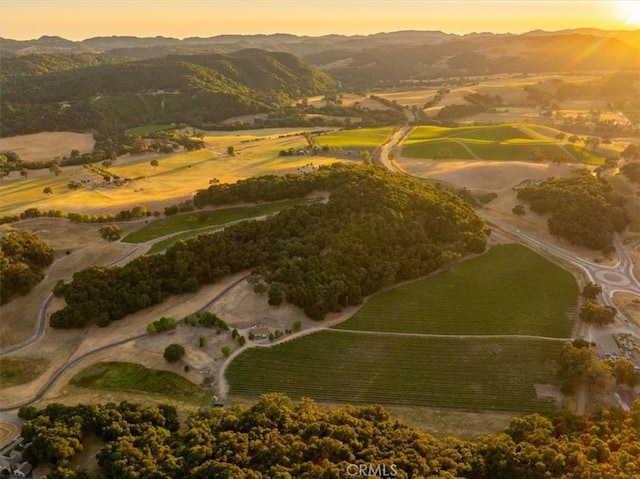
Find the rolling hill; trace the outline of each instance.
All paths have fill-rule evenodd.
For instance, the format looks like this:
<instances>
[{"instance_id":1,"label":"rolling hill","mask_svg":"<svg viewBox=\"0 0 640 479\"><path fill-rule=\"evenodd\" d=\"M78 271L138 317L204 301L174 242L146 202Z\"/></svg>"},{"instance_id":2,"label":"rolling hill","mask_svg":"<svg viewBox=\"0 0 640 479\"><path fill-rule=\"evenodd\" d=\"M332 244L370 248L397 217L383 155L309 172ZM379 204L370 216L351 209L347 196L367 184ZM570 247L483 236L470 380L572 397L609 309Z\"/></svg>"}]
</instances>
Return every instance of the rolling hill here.
<instances>
[{"instance_id":1,"label":"rolling hill","mask_svg":"<svg viewBox=\"0 0 640 479\"><path fill-rule=\"evenodd\" d=\"M228 54L172 55L161 58L129 61L94 55L70 55L54 54L30 55L1 59L0 64L0 80L3 86L2 104L3 114L2 136L48 130L81 130L92 129L101 131L125 128L152 121L165 123L184 122L197 126L220 121L231 116L255 113L286 105L302 96L323 93L336 85L331 78L289 53L247 49Z\"/></svg>"}]
</instances>

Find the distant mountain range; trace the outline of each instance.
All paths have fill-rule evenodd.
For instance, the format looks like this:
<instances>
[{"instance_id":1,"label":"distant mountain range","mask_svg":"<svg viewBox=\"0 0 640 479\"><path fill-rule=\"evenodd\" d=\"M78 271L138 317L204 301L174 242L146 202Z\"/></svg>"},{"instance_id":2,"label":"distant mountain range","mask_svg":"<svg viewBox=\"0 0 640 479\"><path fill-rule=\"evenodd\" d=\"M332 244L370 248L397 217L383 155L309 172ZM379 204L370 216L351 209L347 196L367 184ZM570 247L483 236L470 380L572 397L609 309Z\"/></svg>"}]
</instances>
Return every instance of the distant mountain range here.
<instances>
[{"instance_id":1,"label":"distant mountain range","mask_svg":"<svg viewBox=\"0 0 640 479\"><path fill-rule=\"evenodd\" d=\"M611 31L585 28L552 32L534 31L523 34L474 33L463 35L450 34L439 31L404 31L353 36L329 35L314 37L285 34L255 35L223 35L204 38L198 37L179 39L164 37L145 38L116 36L110 37L97 37L75 42L58 37L45 36L35 40L19 41L0 38L0 56L6 57L45 53L90 54L114 58L141 59L158 58L173 54L185 55L215 53L226 53L253 48L290 53L331 74L335 79L348 84L369 84L373 81L455 75L484 74L508 72L522 72L640 69L640 31Z\"/></svg>"},{"instance_id":2,"label":"distant mountain range","mask_svg":"<svg viewBox=\"0 0 640 479\"><path fill-rule=\"evenodd\" d=\"M606 31L592 28L554 32L534 31L524 34L477 33L458 35L435 31L403 31L362 36L331 35L312 37L284 34L262 35L224 35L206 38L176 38L98 37L76 42L47 35L36 40L20 41L0 38L0 76L3 117L1 136L54 129L112 130L152 121L185 122L194 125L211 125L233 116L278 110L305 96L334 92L336 88L366 90L377 85L407 80L426 80L442 77L515 73L596 71L640 71L640 31Z\"/></svg>"}]
</instances>

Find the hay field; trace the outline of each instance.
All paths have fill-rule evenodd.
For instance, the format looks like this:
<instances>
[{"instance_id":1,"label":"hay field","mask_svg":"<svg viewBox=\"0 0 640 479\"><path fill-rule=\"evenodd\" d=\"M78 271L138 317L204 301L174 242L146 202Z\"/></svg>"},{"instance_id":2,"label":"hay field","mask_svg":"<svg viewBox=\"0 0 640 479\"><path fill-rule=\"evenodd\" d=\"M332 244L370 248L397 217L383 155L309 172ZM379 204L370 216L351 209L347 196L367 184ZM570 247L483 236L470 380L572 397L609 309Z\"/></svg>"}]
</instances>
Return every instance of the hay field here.
<instances>
[{"instance_id":1,"label":"hay field","mask_svg":"<svg viewBox=\"0 0 640 479\"><path fill-rule=\"evenodd\" d=\"M92 151L95 141L91 133L55 132L43 132L34 134L24 135L12 137L0 138L0 152L15 151L24 161L43 161L52 160L56 156L69 156L72 149L77 149L81 154Z\"/></svg>"}]
</instances>

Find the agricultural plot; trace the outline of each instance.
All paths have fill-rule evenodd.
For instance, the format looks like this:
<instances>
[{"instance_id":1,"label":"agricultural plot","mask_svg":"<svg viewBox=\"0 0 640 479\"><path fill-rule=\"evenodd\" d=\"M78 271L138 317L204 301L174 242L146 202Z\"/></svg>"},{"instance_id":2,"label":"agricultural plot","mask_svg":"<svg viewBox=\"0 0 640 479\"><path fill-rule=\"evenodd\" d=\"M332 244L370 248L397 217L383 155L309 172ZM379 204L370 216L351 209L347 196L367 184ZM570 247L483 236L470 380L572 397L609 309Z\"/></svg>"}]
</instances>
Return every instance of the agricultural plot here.
<instances>
[{"instance_id":1,"label":"agricultural plot","mask_svg":"<svg viewBox=\"0 0 640 479\"><path fill-rule=\"evenodd\" d=\"M331 148L356 149L372 149L377 147L384 143L392 131L391 127L344 130L316 137L317 143L322 146L327 146Z\"/></svg>"},{"instance_id":2,"label":"agricultural plot","mask_svg":"<svg viewBox=\"0 0 640 479\"><path fill-rule=\"evenodd\" d=\"M485 339L437 338L424 336L394 335L326 330L269 348L251 348L240 354L229 366L227 373L231 396L256 395L271 392L283 392L295 397L307 397L327 401L374 403L456 408L474 410L548 411L554 408L553 400L537 397L534 385L554 383L554 364L559 354L562 341L526 340L513 338Z\"/></svg>"},{"instance_id":3,"label":"agricultural plot","mask_svg":"<svg viewBox=\"0 0 640 479\"><path fill-rule=\"evenodd\" d=\"M539 125L522 125L517 123L493 126L479 126L450 128L426 126L418 127L403 144L402 155L410 158L453 159L476 159L500 161L536 161L581 162L591 164L601 164L604 160L604 153L568 143L554 137L561 131Z\"/></svg>"},{"instance_id":4,"label":"agricultural plot","mask_svg":"<svg viewBox=\"0 0 640 479\"><path fill-rule=\"evenodd\" d=\"M579 291L575 280L571 274L523 246L512 244L494 247L484 255L458 264L449 270L377 295L369 301L352 317L335 327L337 329L408 333L484 335L529 335L549 337L569 337L573 325L567 314L576 306Z\"/></svg>"}]
</instances>

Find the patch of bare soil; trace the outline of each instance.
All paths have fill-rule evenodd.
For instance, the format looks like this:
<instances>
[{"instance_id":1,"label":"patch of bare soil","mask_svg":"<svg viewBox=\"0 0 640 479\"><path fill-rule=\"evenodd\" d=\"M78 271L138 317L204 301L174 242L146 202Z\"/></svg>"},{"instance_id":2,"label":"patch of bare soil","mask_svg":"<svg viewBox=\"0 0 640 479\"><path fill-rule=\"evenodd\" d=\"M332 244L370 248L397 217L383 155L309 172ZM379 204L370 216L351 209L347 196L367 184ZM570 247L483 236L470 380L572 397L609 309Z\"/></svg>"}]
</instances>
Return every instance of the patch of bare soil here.
<instances>
[{"instance_id":1,"label":"patch of bare soil","mask_svg":"<svg viewBox=\"0 0 640 479\"><path fill-rule=\"evenodd\" d=\"M261 295L254 293L250 284L245 281L236 286L231 292L220 299L211 310L226 322L231 328L246 329L256 325L282 330L291 329L294 321L314 323L307 318L300 308L288 303L275 307L269 306L267 302L266 293Z\"/></svg>"},{"instance_id":2,"label":"patch of bare soil","mask_svg":"<svg viewBox=\"0 0 640 479\"><path fill-rule=\"evenodd\" d=\"M545 179L552 176L565 176L573 170L572 166L543 163L517 162L502 162L478 160L452 160L440 161L402 157L397 161L408 174L419 177L436 179L462 187L474 190L487 190L491 191L502 190L516 186L526 179Z\"/></svg>"},{"instance_id":3,"label":"patch of bare soil","mask_svg":"<svg viewBox=\"0 0 640 479\"><path fill-rule=\"evenodd\" d=\"M614 294L613 299L619 310L631 321L640 327L640 296L630 293L624 293L620 292Z\"/></svg>"},{"instance_id":4,"label":"patch of bare soil","mask_svg":"<svg viewBox=\"0 0 640 479\"><path fill-rule=\"evenodd\" d=\"M24 135L12 137L0 138L0 151L15 151L24 161L44 161L51 160L56 156L69 156L72 150L76 149L79 150L80 154L92 151L95 141L91 133L55 132L42 132L34 134Z\"/></svg>"}]
</instances>

